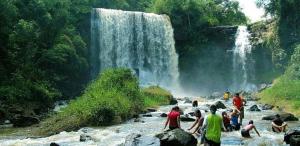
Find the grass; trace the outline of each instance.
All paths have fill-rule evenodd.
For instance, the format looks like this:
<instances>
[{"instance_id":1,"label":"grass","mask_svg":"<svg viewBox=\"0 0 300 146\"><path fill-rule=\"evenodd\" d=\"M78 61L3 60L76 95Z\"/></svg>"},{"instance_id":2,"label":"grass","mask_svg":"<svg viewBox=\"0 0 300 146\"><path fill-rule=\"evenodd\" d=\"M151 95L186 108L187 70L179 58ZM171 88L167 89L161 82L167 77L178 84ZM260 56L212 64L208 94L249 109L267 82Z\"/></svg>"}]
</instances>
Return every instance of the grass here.
<instances>
[{"instance_id":1,"label":"grass","mask_svg":"<svg viewBox=\"0 0 300 146\"><path fill-rule=\"evenodd\" d=\"M170 101L171 97L172 99L172 94L169 92L163 89L158 86L153 86L143 89L142 90L142 91L144 102L145 107L156 107L162 105L168 105Z\"/></svg>"},{"instance_id":2,"label":"grass","mask_svg":"<svg viewBox=\"0 0 300 146\"><path fill-rule=\"evenodd\" d=\"M138 80L132 75L130 70L126 69L114 69L112 70L107 70L88 86L83 94L76 99L70 102L70 104L59 113L51 116L40 124L39 128L33 131L33 134L39 136L52 135L64 131L73 131L85 126L106 126L122 122L130 118L139 113L147 107L154 107L159 105L168 104L169 100L172 95L168 92L159 87L151 87L140 90L138 83Z\"/></svg>"},{"instance_id":3,"label":"grass","mask_svg":"<svg viewBox=\"0 0 300 146\"><path fill-rule=\"evenodd\" d=\"M259 95L261 97L261 101L262 103L266 103L274 105L284 109L285 111L293 113L297 115L298 116L300 116L300 80L289 80L282 76L274 81L274 85L272 87L262 91Z\"/></svg>"}]
</instances>

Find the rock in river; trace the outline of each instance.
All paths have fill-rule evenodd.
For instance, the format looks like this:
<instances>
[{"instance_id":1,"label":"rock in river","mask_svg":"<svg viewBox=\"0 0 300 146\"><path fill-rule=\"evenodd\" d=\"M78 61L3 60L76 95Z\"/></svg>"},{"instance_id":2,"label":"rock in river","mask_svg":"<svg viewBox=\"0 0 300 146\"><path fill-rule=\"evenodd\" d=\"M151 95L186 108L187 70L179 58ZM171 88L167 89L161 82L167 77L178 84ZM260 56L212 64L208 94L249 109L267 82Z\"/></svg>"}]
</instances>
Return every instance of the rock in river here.
<instances>
[{"instance_id":1,"label":"rock in river","mask_svg":"<svg viewBox=\"0 0 300 146\"><path fill-rule=\"evenodd\" d=\"M226 109L226 106L220 101L218 101L213 104L217 106L217 109L221 109L219 108L224 109Z\"/></svg>"},{"instance_id":2,"label":"rock in river","mask_svg":"<svg viewBox=\"0 0 300 146\"><path fill-rule=\"evenodd\" d=\"M261 111L258 107L257 105L254 105L250 107L249 110L250 111Z\"/></svg>"},{"instance_id":3,"label":"rock in river","mask_svg":"<svg viewBox=\"0 0 300 146\"><path fill-rule=\"evenodd\" d=\"M298 118L293 115L294 114L286 113L280 113L279 116L280 114L280 118L284 121L298 121ZM274 120L275 119L275 115L270 115L272 116L265 116L261 119L264 120Z\"/></svg>"},{"instance_id":4,"label":"rock in river","mask_svg":"<svg viewBox=\"0 0 300 146\"><path fill-rule=\"evenodd\" d=\"M124 146L160 146L160 140L156 137L144 136L140 134L133 133L133 134L128 135L126 138Z\"/></svg>"},{"instance_id":5,"label":"rock in river","mask_svg":"<svg viewBox=\"0 0 300 146\"><path fill-rule=\"evenodd\" d=\"M177 129L166 131L155 136L158 137L160 140L161 146L196 146L197 144L197 139L192 135L188 133L181 129L177 128Z\"/></svg>"}]
</instances>

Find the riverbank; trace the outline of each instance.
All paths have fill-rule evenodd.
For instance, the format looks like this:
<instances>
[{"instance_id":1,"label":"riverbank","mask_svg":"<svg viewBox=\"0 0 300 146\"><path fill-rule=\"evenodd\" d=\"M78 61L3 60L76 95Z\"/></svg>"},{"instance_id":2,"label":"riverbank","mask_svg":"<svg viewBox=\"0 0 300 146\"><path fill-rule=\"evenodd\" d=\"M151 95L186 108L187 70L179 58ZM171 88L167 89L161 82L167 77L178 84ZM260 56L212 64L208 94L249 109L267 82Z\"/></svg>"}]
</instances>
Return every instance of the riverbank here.
<instances>
[{"instance_id":1,"label":"riverbank","mask_svg":"<svg viewBox=\"0 0 300 146\"><path fill-rule=\"evenodd\" d=\"M273 86L264 90L257 95L262 99L258 102L274 105L276 110L289 112L294 114L298 116L300 116L300 91L299 93L300 85L300 80L288 80L283 77L280 77L274 81Z\"/></svg>"},{"instance_id":2,"label":"riverbank","mask_svg":"<svg viewBox=\"0 0 300 146\"><path fill-rule=\"evenodd\" d=\"M161 105L169 104L172 98L171 93L159 87L155 86L144 89L140 89L137 78L132 75L131 70L125 69L116 69L112 70L108 70L104 72L94 81L90 84L82 95L69 103L69 105L60 112L56 114L50 115L50 117L40 123L39 127L32 131L32 135L43 136L47 136L57 134L63 131L74 131L86 126L107 126L121 123L135 116L144 111L149 107L157 107Z\"/></svg>"}]
</instances>

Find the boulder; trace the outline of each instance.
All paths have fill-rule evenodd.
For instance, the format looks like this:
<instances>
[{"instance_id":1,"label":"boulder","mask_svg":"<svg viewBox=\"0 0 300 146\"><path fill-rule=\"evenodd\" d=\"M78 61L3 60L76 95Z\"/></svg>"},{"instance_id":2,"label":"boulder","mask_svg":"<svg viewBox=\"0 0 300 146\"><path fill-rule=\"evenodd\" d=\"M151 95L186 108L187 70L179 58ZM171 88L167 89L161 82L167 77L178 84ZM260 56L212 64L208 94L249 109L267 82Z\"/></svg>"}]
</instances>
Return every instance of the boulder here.
<instances>
[{"instance_id":1,"label":"boulder","mask_svg":"<svg viewBox=\"0 0 300 146\"><path fill-rule=\"evenodd\" d=\"M53 142L49 144L51 145L49 146L59 146L59 144Z\"/></svg>"},{"instance_id":2,"label":"boulder","mask_svg":"<svg viewBox=\"0 0 300 146\"><path fill-rule=\"evenodd\" d=\"M288 113L280 113L279 116L280 114L280 118L284 121L298 121L298 118L293 115L294 114ZM274 120L275 119L275 115L271 115L269 116L265 116L261 119L264 120Z\"/></svg>"},{"instance_id":3,"label":"boulder","mask_svg":"<svg viewBox=\"0 0 300 146\"><path fill-rule=\"evenodd\" d=\"M152 117L152 115L150 114L144 114L141 116L146 117Z\"/></svg>"},{"instance_id":4,"label":"boulder","mask_svg":"<svg viewBox=\"0 0 300 146\"><path fill-rule=\"evenodd\" d=\"M187 115L181 115L180 118L181 121L190 122L196 121L194 120L196 119L189 117L188 113Z\"/></svg>"},{"instance_id":5,"label":"boulder","mask_svg":"<svg viewBox=\"0 0 300 146\"><path fill-rule=\"evenodd\" d=\"M290 146L300 146L300 135L292 135L290 139Z\"/></svg>"},{"instance_id":6,"label":"boulder","mask_svg":"<svg viewBox=\"0 0 300 146\"><path fill-rule=\"evenodd\" d=\"M178 101L173 97L170 98L170 103L168 104L173 105L174 105L178 103Z\"/></svg>"},{"instance_id":7,"label":"boulder","mask_svg":"<svg viewBox=\"0 0 300 146\"><path fill-rule=\"evenodd\" d=\"M269 104L266 104L262 105L261 109L264 110L271 110L275 107L274 106Z\"/></svg>"},{"instance_id":8,"label":"boulder","mask_svg":"<svg viewBox=\"0 0 300 146\"><path fill-rule=\"evenodd\" d=\"M159 116L162 117L166 117L169 116L165 113L163 113Z\"/></svg>"},{"instance_id":9,"label":"boulder","mask_svg":"<svg viewBox=\"0 0 300 146\"><path fill-rule=\"evenodd\" d=\"M80 142L84 142L87 141L92 140L92 137L88 135L84 134L81 134L80 137Z\"/></svg>"},{"instance_id":10,"label":"boulder","mask_svg":"<svg viewBox=\"0 0 300 146\"><path fill-rule=\"evenodd\" d=\"M17 115L15 115L11 120L10 118L11 123L15 126L13 127L23 127L30 126L36 124L37 124L41 121L38 118L29 116Z\"/></svg>"},{"instance_id":11,"label":"boulder","mask_svg":"<svg viewBox=\"0 0 300 146\"><path fill-rule=\"evenodd\" d=\"M185 97L184 99L184 103L192 103L192 101L189 97Z\"/></svg>"},{"instance_id":12,"label":"boulder","mask_svg":"<svg viewBox=\"0 0 300 146\"><path fill-rule=\"evenodd\" d=\"M226 109L225 103L224 105L221 101L218 101L213 104L216 105L217 109L221 109L219 108L223 109Z\"/></svg>"},{"instance_id":13,"label":"boulder","mask_svg":"<svg viewBox=\"0 0 300 146\"><path fill-rule=\"evenodd\" d=\"M188 115L193 116L195 116L195 113L193 112L189 112Z\"/></svg>"},{"instance_id":14,"label":"boulder","mask_svg":"<svg viewBox=\"0 0 300 146\"><path fill-rule=\"evenodd\" d=\"M134 122L139 122L143 123L146 122L140 119L141 118L136 118L135 117Z\"/></svg>"},{"instance_id":15,"label":"boulder","mask_svg":"<svg viewBox=\"0 0 300 146\"><path fill-rule=\"evenodd\" d=\"M297 146L300 144L300 128L295 128L297 129L292 129L288 130L286 134L284 136L284 140L286 143L287 144L291 144L293 146L292 144L298 144L298 145L293 145L295 146Z\"/></svg>"},{"instance_id":16,"label":"boulder","mask_svg":"<svg viewBox=\"0 0 300 146\"><path fill-rule=\"evenodd\" d=\"M258 107L257 105L252 105L249 109L249 111L261 111Z\"/></svg>"},{"instance_id":17,"label":"boulder","mask_svg":"<svg viewBox=\"0 0 300 146\"><path fill-rule=\"evenodd\" d=\"M134 133L132 134L131 134L126 137L124 146L160 146L160 140L156 137L145 136L138 134Z\"/></svg>"},{"instance_id":18,"label":"boulder","mask_svg":"<svg viewBox=\"0 0 300 146\"><path fill-rule=\"evenodd\" d=\"M196 146L197 144L197 140L192 134L188 133L181 129L177 128L177 129L166 131L162 133L156 135L156 137L160 139L161 146Z\"/></svg>"},{"instance_id":19,"label":"boulder","mask_svg":"<svg viewBox=\"0 0 300 146\"><path fill-rule=\"evenodd\" d=\"M156 112L157 110L153 108L147 108L147 111L150 112Z\"/></svg>"}]
</instances>

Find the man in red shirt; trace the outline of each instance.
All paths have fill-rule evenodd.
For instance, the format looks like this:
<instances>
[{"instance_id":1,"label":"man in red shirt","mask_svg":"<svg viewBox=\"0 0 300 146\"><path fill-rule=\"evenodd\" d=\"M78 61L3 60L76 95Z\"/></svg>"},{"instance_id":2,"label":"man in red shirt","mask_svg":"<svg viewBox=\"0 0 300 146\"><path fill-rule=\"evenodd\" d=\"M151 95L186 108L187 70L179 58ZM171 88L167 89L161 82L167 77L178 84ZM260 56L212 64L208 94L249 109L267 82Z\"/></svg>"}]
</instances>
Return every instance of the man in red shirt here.
<instances>
[{"instance_id":1,"label":"man in red shirt","mask_svg":"<svg viewBox=\"0 0 300 146\"><path fill-rule=\"evenodd\" d=\"M172 130L177 128L181 128L180 125L180 117L179 108L180 107L177 106L173 107L171 111L168 115L167 121L166 121L164 129L165 129L168 124L169 124L169 129Z\"/></svg>"},{"instance_id":2,"label":"man in red shirt","mask_svg":"<svg viewBox=\"0 0 300 146\"><path fill-rule=\"evenodd\" d=\"M236 109L239 110L240 114L239 119L239 124L242 125L242 121L244 117L244 104L246 104L246 101L239 96L239 93L236 93L233 99L233 104Z\"/></svg>"}]
</instances>

